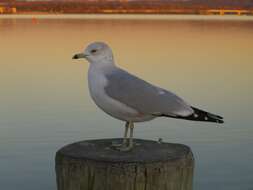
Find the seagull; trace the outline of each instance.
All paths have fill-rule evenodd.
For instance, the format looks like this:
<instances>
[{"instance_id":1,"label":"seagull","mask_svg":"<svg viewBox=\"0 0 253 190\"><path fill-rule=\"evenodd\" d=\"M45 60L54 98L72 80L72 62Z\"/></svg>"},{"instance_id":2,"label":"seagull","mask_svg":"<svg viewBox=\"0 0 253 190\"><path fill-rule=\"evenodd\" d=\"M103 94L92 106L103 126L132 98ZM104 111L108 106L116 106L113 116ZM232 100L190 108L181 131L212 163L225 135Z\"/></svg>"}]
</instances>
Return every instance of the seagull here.
<instances>
[{"instance_id":1,"label":"seagull","mask_svg":"<svg viewBox=\"0 0 253 190\"><path fill-rule=\"evenodd\" d=\"M133 138L134 122L142 122L151 120L155 118L164 117L188 120L210 122L223 123L223 119L221 116L204 111L194 107L172 92L151 84L128 72L118 67L114 61L112 50L105 42L95 42L88 45L83 52L74 55L73 59L85 58L89 62L88 77L88 85L91 98L93 99L96 105L106 113L115 118L125 122L125 127L123 143L115 145L119 151L129 151L134 147Z\"/></svg>"}]
</instances>

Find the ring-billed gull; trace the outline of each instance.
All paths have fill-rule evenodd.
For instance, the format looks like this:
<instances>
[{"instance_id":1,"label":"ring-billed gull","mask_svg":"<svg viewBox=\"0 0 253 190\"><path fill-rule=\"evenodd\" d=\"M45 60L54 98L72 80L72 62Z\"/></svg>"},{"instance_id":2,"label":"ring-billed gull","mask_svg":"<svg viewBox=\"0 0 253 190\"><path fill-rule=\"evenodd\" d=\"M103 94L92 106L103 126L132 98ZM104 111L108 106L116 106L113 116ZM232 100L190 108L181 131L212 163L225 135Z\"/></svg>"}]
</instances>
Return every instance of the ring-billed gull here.
<instances>
[{"instance_id":1,"label":"ring-billed gull","mask_svg":"<svg viewBox=\"0 0 253 190\"><path fill-rule=\"evenodd\" d=\"M90 64L88 74L88 83L90 94L97 106L105 112L113 117L126 122L123 142L122 143L119 149L123 151L133 149L133 134L134 122L141 122L151 120L158 117L166 117L189 120L223 123L222 117L196 108L187 103L175 94L169 91L153 85L131 74L115 65L112 50L108 45L102 42L94 42L87 46L83 53L80 53L73 56L73 59L86 58ZM130 128L130 134L128 139L128 131Z\"/></svg>"}]
</instances>

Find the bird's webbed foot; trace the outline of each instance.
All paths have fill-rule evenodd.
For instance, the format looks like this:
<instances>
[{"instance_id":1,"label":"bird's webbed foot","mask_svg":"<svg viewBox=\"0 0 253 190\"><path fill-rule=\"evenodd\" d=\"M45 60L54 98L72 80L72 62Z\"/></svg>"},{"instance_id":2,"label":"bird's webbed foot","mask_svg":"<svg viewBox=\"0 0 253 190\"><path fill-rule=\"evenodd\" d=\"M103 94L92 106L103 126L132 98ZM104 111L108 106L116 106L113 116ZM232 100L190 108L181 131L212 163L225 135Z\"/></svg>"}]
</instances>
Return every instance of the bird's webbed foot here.
<instances>
[{"instance_id":1,"label":"bird's webbed foot","mask_svg":"<svg viewBox=\"0 0 253 190\"><path fill-rule=\"evenodd\" d=\"M119 150L121 152L126 152L131 151L133 147L129 146L120 146L122 147L118 147L117 150Z\"/></svg>"},{"instance_id":2,"label":"bird's webbed foot","mask_svg":"<svg viewBox=\"0 0 253 190\"><path fill-rule=\"evenodd\" d=\"M123 141L122 143L115 141L113 141L111 145L111 147L116 148L116 149L122 147L126 147L127 145L127 143Z\"/></svg>"},{"instance_id":3,"label":"bird's webbed foot","mask_svg":"<svg viewBox=\"0 0 253 190\"><path fill-rule=\"evenodd\" d=\"M133 147L134 146L133 141L133 130L134 126L132 122L126 122L124 136L122 143L116 142L112 142L112 143L111 147L115 149L123 152L130 151ZM130 129L130 134L129 139L127 136L129 127Z\"/></svg>"}]
</instances>

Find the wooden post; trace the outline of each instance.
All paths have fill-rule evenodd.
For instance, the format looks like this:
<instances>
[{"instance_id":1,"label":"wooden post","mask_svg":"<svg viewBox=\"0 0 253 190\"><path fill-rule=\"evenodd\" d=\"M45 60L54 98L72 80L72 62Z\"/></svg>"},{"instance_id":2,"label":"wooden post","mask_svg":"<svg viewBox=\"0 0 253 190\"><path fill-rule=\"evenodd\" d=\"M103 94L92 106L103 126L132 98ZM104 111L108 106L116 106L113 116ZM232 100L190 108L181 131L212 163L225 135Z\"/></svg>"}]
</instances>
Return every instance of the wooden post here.
<instances>
[{"instance_id":1,"label":"wooden post","mask_svg":"<svg viewBox=\"0 0 253 190\"><path fill-rule=\"evenodd\" d=\"M192 190L193 173L194 165L194 160L193 155L189 147L181 144L161 143L154 141L134 139L135 145L134 149L129 152L121 152L112 148L111 149L112 142L121 142L123 139L101 139L99 140L88 140L68 145L60 149L56 154L56 168L57 184L58 190Z\"/></svg>"}]
</instances>

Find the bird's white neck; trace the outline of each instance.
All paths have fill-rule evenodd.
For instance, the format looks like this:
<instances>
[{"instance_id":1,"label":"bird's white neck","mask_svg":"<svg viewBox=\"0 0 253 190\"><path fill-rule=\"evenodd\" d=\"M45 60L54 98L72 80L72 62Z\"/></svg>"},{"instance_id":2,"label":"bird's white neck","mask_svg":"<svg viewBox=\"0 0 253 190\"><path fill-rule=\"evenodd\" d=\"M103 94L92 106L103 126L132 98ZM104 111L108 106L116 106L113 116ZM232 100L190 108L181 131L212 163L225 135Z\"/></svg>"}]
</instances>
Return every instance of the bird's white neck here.
<instances>
[{"instance_id":1,"label":"bird's white neck","mask_svg":"<svg viewBox=\"0 0 253 190\"><path fill-rule=\"evenodd\" d=\"M109 70L116 67L115 63L114 63L113 59L111 60L106 60L100 61L102 60L96 61L92 61L90 64L89 68L93 70L102 70L100 71L105 70Z\"/></svg>"}]
</instances>

